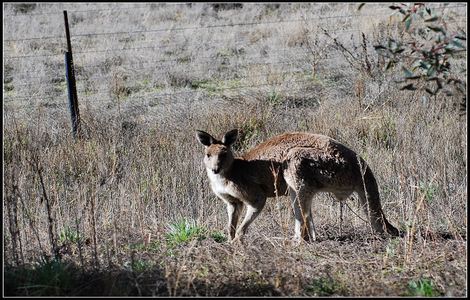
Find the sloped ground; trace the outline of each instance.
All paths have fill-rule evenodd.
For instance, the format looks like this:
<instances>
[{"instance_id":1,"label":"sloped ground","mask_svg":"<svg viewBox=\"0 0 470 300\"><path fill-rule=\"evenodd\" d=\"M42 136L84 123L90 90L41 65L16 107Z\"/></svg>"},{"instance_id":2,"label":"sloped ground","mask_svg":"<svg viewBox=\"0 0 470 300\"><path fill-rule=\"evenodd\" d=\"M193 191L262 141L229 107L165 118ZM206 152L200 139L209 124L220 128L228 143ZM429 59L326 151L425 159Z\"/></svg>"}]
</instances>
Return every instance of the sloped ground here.
<instances>
[{"instance_id":1,"label":"sloped ground","mask_svg":"<svg viewBox=\"0 0 470 300\"><path fill-rule=\"evenodd\" d=\"M5 295L43 295L108 296L112 295L157 296L323 296L466 296L466 241L439 237L425 239L419 238L413 243L412 250L407 251L405 238L391 239L380 239L366 233L341 235L338 239L325 239L314 244L304 244L294 247L285 240L259 236L245 241L246 246L218 243L211 239L195 240L179 246L169 254L167 249L157 251L135 250L131 257L122 257L122 265L103 265L100 269L81 268L78 257L68 254L64 254L54 286L51 282L41 282L40 271L26 268L7 270L5 281ZM430 289L413 288L413 284L421 281L433 282Z\"/></svg>"}]
</instances>

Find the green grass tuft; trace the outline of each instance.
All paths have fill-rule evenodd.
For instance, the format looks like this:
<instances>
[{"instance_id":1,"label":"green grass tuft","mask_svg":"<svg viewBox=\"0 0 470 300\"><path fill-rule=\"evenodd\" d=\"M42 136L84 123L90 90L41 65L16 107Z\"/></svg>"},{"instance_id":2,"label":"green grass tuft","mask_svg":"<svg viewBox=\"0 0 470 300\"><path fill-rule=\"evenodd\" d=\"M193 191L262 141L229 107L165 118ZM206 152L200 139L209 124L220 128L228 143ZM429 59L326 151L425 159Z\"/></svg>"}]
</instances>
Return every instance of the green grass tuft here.
<instances>
[{"instance_id":1,"label":"green grass tuft","mask_svg":"<svg viewBox=\"0 0 470 300\"><path fill-rule=\"evenodd\" d=\"M419 279L418 281L412 280L408 283L408 292L410 296L416 296L435 297L441 295L434 285L433 281L429 279L423 278L425 279Z\"/></svg>"},{"instance_id":2,"label":"green grass tuft","mask_svg":"<svg viewBox=\"0 0 470 300\"><path fill-rule=\"evenodd\" d=\"M219 231L213 231L215 232L211 232L210 235L211 238L218 243L223 243L227 241L228 239L226 235Z\"/></svg>"},{"instance_id":3,"label":"green grass tuft","mask_svg":"<svg viewBox=\"0 0 470 300\"><path fill-rule=\"evenodd\" d=\"M59 242L64 243L77 243L83 240L82 236L80 235L78 231L67 226L60 232L59 237Z\"/></svg>"},{"instance_id":4,"label":"green grass tuft","mask_svg":"<svg viewBox=\"0 0 470 300\"><path fill-rule=\"evenodd\" d=\"M183 219L174 223L173 223L168 226L168 231L166 234L166 240L169 246L175 246L186 243L190 241L195 238L201 240L206 238L207 229L202 226L196 225L195 221Z\"/></svg>"},{"instance_id":5,"label":"green grass tuft","mask_svg":"<svg viewBox=\"0 0 470 300\"><path fill-rule=\"evenodd\" d=\"M321 277L313 280L310 285L308 285L305 289L305 290L308 295L317 296L328 296L342 294L343 290L342 286L336 281L332 278L330 277Z\"/></svg>"}]
</instances>

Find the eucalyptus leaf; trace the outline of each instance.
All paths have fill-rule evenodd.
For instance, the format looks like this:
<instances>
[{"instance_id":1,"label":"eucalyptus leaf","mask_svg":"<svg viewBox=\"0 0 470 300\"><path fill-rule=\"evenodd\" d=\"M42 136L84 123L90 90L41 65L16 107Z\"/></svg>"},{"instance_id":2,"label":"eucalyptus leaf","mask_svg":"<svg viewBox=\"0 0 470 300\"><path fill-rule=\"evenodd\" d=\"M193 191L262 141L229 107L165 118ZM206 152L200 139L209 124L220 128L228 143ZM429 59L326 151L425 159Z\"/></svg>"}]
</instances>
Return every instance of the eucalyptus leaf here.
<instances>
[{"instance_id":1,"label":"eucalyptus leaf","mask_svg":"<svg viewBox=\"0 0 470 300\"><path fill-rule=\"evenodd\" d=\"M411 83L409 84L408 84L400 88L400 90L414 90L418 89L414 86L415 85Z\"/></svg>"},{"instance_id":2,"label":"eucalyptus leaf","mask_svg":"<svg viewBox=\"0 0 470 300\"><path fill-rule=\"evenodd\" d=\"M404 67L402 67L403 72L404 70L405 76L406 78L411 77L415 76L414 75L411 71Z\"/></svg>"},{"instance_id":3,"label":"eucalyptus leaf","mask_svg":"<svg viewBox=\"0 0 470 300\"><path fill-rule=\"evenodd\" d=\"M436 70L432 65L428 70L427 74L425 75L430 77L433 76L435 74Z\"/></svg>"},{"instance_id":4,"label":"eucalyptus leaf","mask_svg":"<svg viewBox=\"0 0 470 300\"><path fill-rule=\"evenodd\" d=\"M451 44L455 45L456 47L464 49L465 48L459 41L454 38L451 42Z\"/></svg>"},{"instance_id":5,"label":"eucalyptus leaf","mask_svg":"<svg viewBox=\"0 0 470 300\"><path fill-rule=\"evenodd\" d=\"M405 49L404 48L400 48L393 51L393 52L397 54L404 52Z\"/></svg>"},{"instance_id":6,"label":"eucalyptus leaf","mask_svg":"<svg viewBox=\"0 0 470 300\"><path fill-rule=\"evenodd\" d=\"M428 70L428 73L427 71L426 76L430 76L429 77L433 76L436 72L436 67L435 69L432 65Z\"/></svg>"},{"instance_id":7,"label":"eucalyptus leaf","mask_svg":"<svg viewBox=\"0 0 470 300\"><path fill-rule=\"evenodd\" d=\"M443 91L446 95L447 96L452 96L453 94L453 92L447 89Z\"/></svg>"},{"instance_id":8,"label":"eucalyptus leaf","mask_svg":"<svg viewBox=\"0 0 470 300\"><path fill-rule=\"evenodd\" d=\"M435 16L433 17L432 17L423 21L427 22L433 22L438 20L440 18L436 16Z\"/></svg>"},{"instance_id":9,"label":"eucalyptus leaf","mask_svg":"<svg viewBox=\"0 0 470 300\"><path fill-rule=\"evenodd\" d=\"M373 46L375 50L384 50L388 49L388 48L382 45L376 45L374 46Z\"/></svg>"},{"instance_id":10,"label":"eucalyptus leaf","mask_svg":"<svg viewBox=\"0 0 470 300\"><path fill-rule=\"evenodd\" d=\"M427 28L431 29L432 31L445 33L444 29L443 29L440 27L431 26L427 26Z\"/></svg>"},{"instance_id":11,"label":"eucalyptus leaf","mask_svg":"<svg viewBox=\"0 0 470 300\"><path fill-rule=\"evenodd\" d=\"M423 69L429 70L427 69L429 69L431 65L428 63L424 61L420 61L419 66Z\"/></svg>"},{"instance_id":12,"label":"eucalyptus leaf","mask_svg":"<svg viewBox=\"0 0 470 300\"><path fill-rule=\"evenodd\" d=\"M405 27L407 31L408 31L411 25L412 19L410 16L405 22Z\"/></svg>"}]
</instances>

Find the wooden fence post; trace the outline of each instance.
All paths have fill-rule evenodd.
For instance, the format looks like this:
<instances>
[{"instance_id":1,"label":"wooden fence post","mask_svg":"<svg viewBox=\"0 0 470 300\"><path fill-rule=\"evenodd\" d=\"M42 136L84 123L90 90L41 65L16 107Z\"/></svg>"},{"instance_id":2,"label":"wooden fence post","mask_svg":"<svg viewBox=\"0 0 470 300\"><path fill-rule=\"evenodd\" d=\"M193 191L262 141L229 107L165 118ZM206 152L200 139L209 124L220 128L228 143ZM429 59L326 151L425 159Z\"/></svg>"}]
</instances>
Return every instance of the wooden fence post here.
<instances>
[{"instance_id":1,"label":"wooden fence post","mask_svg":"<svg viewBox=\"0 0 470 300\"><path fill-rule=\"evenodd\" d=\"M69 27L68 20L67 11L64 10L64 18L66 35L67 45L68 50L65 54L66 76L68 89L69 107L71 115L72 127L72 131L75 138L80 135L81 128L80 123L80 115L79 110L75 76L73 60L72 49L70 39Z\"/></svg>"}]
</instances>

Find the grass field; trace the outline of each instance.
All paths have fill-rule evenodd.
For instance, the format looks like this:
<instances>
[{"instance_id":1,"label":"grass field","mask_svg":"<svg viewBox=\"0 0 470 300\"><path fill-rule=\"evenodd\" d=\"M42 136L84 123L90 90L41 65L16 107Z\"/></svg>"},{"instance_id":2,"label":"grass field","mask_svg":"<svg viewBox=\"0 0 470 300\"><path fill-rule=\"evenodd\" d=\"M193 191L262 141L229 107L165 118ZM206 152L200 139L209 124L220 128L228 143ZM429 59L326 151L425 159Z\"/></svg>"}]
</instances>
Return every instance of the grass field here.
<instances>
[{"instance_id":1,"label":"grass field","mask_svg":"<svg viewBox=\"0 0 470 300\"><path fill-rule=\"evenodd\" d=\"M423 91L404 91L396 82L400 69L385 71L385 64L372 47L390 37L403 38L403 23L386 4L367 4L359 11L354 3L304 3L220 5L212 3L177 4L151 3L62 3L4 4L3 159L3 248L4 296L68 296L163 296L467 296L467 115L454 106L459 100L443 94L431 98ZM252 224L243 245L227 241L225 205L211 192L202 161L204 148L196 141L195 130L204 130L218 137L234 127L242 131L234 149L238 155L269 137L292 130L326 134L352 148L366 160L377 178L383 209L390 222L406 234L399 238L379 237L371 233L355 196L348 200L340 227L339 204L328 194L315 195L313 217L320 241L293 246L294 219L288 197L269 199L261 215ZM82 125L82 138L72 138L63 52L66 48L62 11L68 9ZM449 18L448 29L466 28L466 15L461 18L462 2L435 9ZM453 62L452 72L466 81L466 54Z\"/></svg>"}]
</instances>

